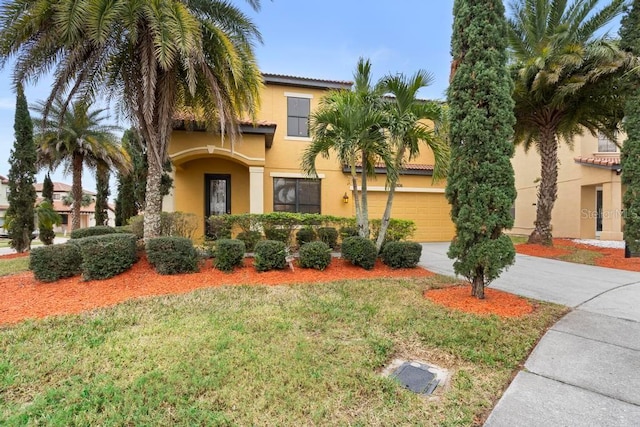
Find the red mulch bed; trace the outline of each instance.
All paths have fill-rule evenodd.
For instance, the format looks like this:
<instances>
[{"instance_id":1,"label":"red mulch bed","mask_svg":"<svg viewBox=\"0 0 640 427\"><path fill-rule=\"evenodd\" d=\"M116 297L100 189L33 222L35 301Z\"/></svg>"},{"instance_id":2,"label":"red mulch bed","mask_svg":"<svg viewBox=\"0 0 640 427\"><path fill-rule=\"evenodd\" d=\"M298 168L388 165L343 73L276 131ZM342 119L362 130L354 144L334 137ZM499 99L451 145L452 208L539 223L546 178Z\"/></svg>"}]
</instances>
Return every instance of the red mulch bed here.
<instances>
[{"instance_id":1,"label":"red mulch bed","mask_svg":"<svg viewBox=\"0 0 640 427\"><path fill-rule=\"evenodd\" d=\"M296 268L294 272L289 269L259 273L251 266L252 260L245 260L245 267L236 269L233 273L224 273L213 268L209 260L198 273L168 276L157 274L144 257L125 273L105 280L84 281L79 277L66 278L52 283L42 283L37 281L30 271L0 278L0 287L4 296L0 299L0 324L15 323L28 318L41 318L52 315L72 314L116 304L134 298L160 295L185 293L201 288L229 285L277 285L303 283L316 283L354 279L408 277L430 277L434 274L422 268L394 270L379 262L374 269L368 271L340 259L334 259L325 271Z\"/></svg>"},{"instance_id":2,"label":"red mulch bed","mask_svg":"<svg viewBox=\"0 0 640 427\"><path fill-rule=\"evenodd\" d=\"M424 296L428 299L438 304L454 309L470 313L485 315L494 314L503 317L520 317L533 312L533 307L529 301L521 297L495 289L485 288L485 299L480 300L475 297L471 296L471 286L453 286L448 288L434 289L426 291Z\"/></svg>"},{"instance_id":3,"label":"red mulch bed","mask_svg":"<svg viewBox=\"0 0 640 427\"><path fill-rule=\"evenodd\" d=\"M541 245L521 244L515 246L517 253L528 255L562 260L562 256L567 255L578 249L591 251L602 255L594 261L597 266L640 272L640 258L624 258L624 249L604 248L583 244L579 244L567 239L553 239L553 247L546 247Z\"/></svg>"}]
</instances>

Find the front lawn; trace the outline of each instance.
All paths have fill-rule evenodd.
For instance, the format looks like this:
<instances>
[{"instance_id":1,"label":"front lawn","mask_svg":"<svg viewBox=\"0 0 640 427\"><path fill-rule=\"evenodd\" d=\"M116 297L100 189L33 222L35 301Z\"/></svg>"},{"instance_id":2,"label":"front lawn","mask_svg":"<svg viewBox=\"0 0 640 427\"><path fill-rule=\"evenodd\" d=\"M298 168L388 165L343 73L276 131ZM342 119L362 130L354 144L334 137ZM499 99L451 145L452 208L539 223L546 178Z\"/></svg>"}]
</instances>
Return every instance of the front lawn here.
<instances>
[{"instance_id":1,"label":"front lawn","mask_svg":"<svg viewBox=\"0 0 640 427\"><path fill-rule=\"evenodd\" d=\"M29 256L15 257L4 257L0 256L0 276L4 276L14 274L28 270L29 262Z\"/></svg>"},{"instance_id":2,"label":"front lawn","mask_svg":"<svg viewBox=\"0 0 640 427\"><path fill-rule=\"evenodd\" d=\"M446 309L423 298L424 289L452 282L450 278L434 278L353 280L326 284L301 284L285 286L241 286L201 289L187 294L140 299L78 315L61 316L0 327L0 425L463 425L479 424L544 331L566 311L561 307L538 303L533 314L511 319L473 315ZM451 383L439 391L439 400L428 400L407 391L378 374L395 357L424 360L451 370Z\"/></svg>"}]
</instances>

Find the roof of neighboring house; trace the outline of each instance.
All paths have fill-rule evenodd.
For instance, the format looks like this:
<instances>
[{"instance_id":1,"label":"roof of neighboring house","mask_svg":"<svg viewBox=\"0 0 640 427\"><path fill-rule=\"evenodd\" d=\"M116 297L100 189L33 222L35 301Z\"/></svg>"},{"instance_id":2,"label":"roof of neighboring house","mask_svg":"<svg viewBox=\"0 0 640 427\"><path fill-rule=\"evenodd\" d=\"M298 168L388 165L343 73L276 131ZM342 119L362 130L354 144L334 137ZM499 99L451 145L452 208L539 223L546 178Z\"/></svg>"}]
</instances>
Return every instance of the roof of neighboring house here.
<instances>
[{"instance_id":1,"label":"roof of neighboring house","mask_svg":"<svg viewBox=\"0 0 640 427\"><path fill-rule=\"evenodd\" d=\"M268 84L273 84L288 85L312 88L329 89L350 89L354 82L346 81L322 79L279 74L263 73L264 82Z\"/></svg>"},{"instance_id":2,"label":"roof of neighboring house","mask_svg":"<svg viewBox=\"0 0 640 427\"><path fill-rule=\"evenodd\" d=\"M70 193L72 190L72 186L64 183L57 182L53 182L53 188L54 193ZM41 192L43 188L43 183L37 183L33 185L37 191ZM92 195L96 195L96 193L88 190L83 189L84 194Z\"/></svg>"},{"instance_id":3,"label":"roof of neighboring house","mask_svg":"<svg viewBox=\"0 0 640 427\"><path fill-rule=\"evenodd\" d=\"M574 158L574 162L584 165L615 170L620 169L621 164L619 156L609 157L581 157L583 156Z\"/></svg>"},{"instance_id":4,"label":"roof of neighboring house","mask_svg":"<svg viewBox=\"0 0 640 427\"><path fill-rule=\"evenodd\" d=\"M432 176L434 171L434 165L424 164L406 164L404 169L400 171L400 175L419 175ZM385 174L387 170L383 163L378 163L375 167L375 173ZM343 173L349 173L350 169L348 165L343 165ZM356 165L357 172L360 173L362 170L361 162Z\"/></svg>"},{"instance_id":5,"label":"roof of neighboring house","mask_svg":"<svg viewBox=\"0 0 640 427\"><path fill-rule=\"evenodd\" d=\"M54 210L59 213L71 213L72 209L72 205L65 205L62 201L54 200L53 205ZM95 203L93 202L86 206L81 206L80 210L82 214L93 214L95 211ZM115 207L109 204L107 209L114 211ZM41 197L38 201L42 201Z\"/></svg>"},{"instance_id":6,"label":"roof of neighboring house","mask_svg":"<svg viewBox=\"0 0 640 427\"><path fill-rule=\"evenodd\" d=\"M9 181L7 177L0 175L0 183L4 184L8 184Z\"/></svg>"}]
</instances>

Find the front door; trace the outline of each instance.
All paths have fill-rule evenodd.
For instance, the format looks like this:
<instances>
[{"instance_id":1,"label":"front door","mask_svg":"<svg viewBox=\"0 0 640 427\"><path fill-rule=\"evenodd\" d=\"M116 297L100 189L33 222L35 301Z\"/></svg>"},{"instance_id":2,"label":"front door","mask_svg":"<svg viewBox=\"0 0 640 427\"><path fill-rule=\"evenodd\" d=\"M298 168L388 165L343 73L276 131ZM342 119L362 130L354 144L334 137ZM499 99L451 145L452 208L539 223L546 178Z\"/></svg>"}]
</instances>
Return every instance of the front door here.
<instances>
[{"instance_id":1,"label":"front door","mask_svg":"<svg viewBox=\"0 0 640 427\"><path fill-rule=\"evenodd\" d=\"M208 223L207 219L211 216L216 215L231 214L231 194L230 175L218 174L205 174L205 230L208 230Z\"/></svg>"}]
</instances>

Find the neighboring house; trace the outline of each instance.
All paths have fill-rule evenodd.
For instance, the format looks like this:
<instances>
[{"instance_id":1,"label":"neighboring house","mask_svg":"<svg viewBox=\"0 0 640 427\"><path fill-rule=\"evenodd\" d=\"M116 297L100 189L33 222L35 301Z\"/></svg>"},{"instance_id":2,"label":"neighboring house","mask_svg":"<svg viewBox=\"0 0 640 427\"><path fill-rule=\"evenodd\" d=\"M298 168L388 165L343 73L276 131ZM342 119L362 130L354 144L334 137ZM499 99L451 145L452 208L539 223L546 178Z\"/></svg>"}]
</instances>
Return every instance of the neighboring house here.
<instances>
[{"instance_id":1,"label":"neighboring house","mask_svg":"<svg viewBox=\"0 0 640 427\"><path fill-rule=\"evenodd\" d=\"M333 156L327 160L319 156L317 160L318 180L309 179L300 169L301 155L310 142L308 126L308 115L318 107L321 98L329 89L349 89L352 83L281 75L264 74L265 86L261 97L262 107L255 126L248 122L241 123L242 136L232 148L227 137L223 142L219 135L201 130L191 130L193 126L188 117L178 117L170 141L169 154L173 167L174 188L163 202L163 210L195 213L200 219L200 233L204 233L205 218L217 214L264 213L278 211L317 213L351 217L355 212L351 192L351 180L348 172ZM421 155L401 176L394 201L392 217L416 221L417 231L413 239L419 241L448 241L453 237L455 229L450 217L450 208L444 194L445 180L433 184L432 177L434 158L429 148L423 144ZM369 219L381 218L387 198L384 169L380 167L378 179L369 181ZM349 199L345 202L345 193Z\"/></svg>"},{"instance_id":2,"label":"neighboring house","mask_svg":"<svg viewBox=\"0 0 640 427\"><path fill-rule=\"evenodd\" d=\"M71 194L72 186L62 183L54 182L53 203L54 210L60 214L62 218L62 224L53 230L57 233L61 233L66 236L70 230L71 222L71 215L72 205L66 205L63 201L66 195ZM96 193L83 189L83 193L90 196L93 202L86 206L81 206L81 228L95 226L95 197ZM113 206L108 209L109 225L115 226L115 216ZM37 194L38 202L42 201L42 192L43 184L38 182L35 186Z\"/></svg>"},{"instance_id":3,"label":"neighboring house","mask_svg":"<svg viewBox=\"0 0 640 427\"><path fill-rule=\"evenodd\" d=\"M553 236L558 237L611 240L623 240L623 223L622 200L624 188L621 184L620 152L615 143L602 135L595 137L586 131L583 136L576 137L573 151L563 142L559 147L558 193L552 216ZM518 194L515 206L515 224L512 230L513 234L531 234L536 214L537 184L540 174L540 156L533 147L527 154L520 145L513 160ZM619 142L623 141L626 137L618 135Z\"/></svg>"},{"instance_id":4,"label":"neighboring house","mask_svg":"<svg viewBox=\"0 0 640 427\"><path fill-rule=\"evenodd\" d=\"M4 225L6 211L7 211L9 206L8 199L9 188L8 183L9 182L7 177L0 175L0 229L2 229ZM0 230L1 233L4 230Z\"/></svg>"}]
</instances>

